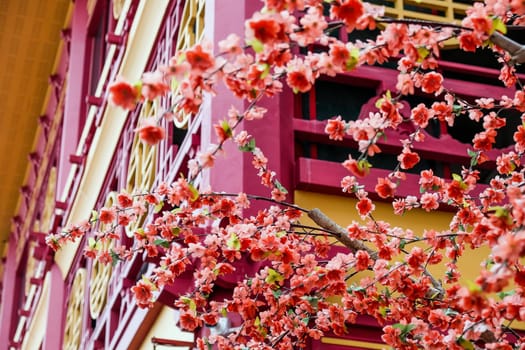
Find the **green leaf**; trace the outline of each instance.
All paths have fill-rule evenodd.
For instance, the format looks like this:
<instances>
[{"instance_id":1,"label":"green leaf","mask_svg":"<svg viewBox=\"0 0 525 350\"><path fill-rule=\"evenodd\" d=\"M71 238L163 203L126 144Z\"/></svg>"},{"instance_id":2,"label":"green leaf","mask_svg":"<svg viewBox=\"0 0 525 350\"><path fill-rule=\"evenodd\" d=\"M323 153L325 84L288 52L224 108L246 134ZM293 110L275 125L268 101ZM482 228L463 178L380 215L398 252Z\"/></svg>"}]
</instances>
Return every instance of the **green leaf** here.
<instances>
[{"instance_id":1,"label":"green leaf","mask_svg":"<svg viewBox=\"0 0 525 350\"><path fill-rule=\"evenodd\" d=\"M165 248L169 248L170 246L170 242L164 239L160 238L156 239L155 239L153 243L158 246L164 247Z\"/></svg>"},{"instance_id":2,"label":"green leaf","mask_svg":"<svg viewBox=\"0 0 525 350\"><path fill-rule=\"evenodd\" d=\"M98 219L98 211L94 210L92 210L91 215L90 222L96 222Z\"/></svg>"},{"instance_id":3,"label":"green leaf","mask_svg":"<svg viewBox=\"0 0 525 350\"><path fill-rule=\"evenodd\" d=\"M275 270L271 268L268 269L268 274L265 280L266 283L271 284L275 284L284 280L284 278L280 273Z\"/></svg>"},{"instance_id":4,"label":"green leaf","mask_svg":"<svg viewBox=\"0 0 525 350\"><path fill-rule=\"evenodd\" d=\"M199 197L199 193L197 189L192 185L194 184L189 183L188 185L190 190L192 194L192 197L189 199L192 201L196 201Z\"/></svg>"},{"instance_id":5,"label":"green leaf","mask_svg":"<svg viewBox=\"0 0 525 350\"><path fill-rule=\"evenodd\" d=\"M457 343L464 349L469 350L473 350L475 349L474 346L471 341L467 340L462 337L460 337L459 339L458 337Z\"/></svg>"},{"instance_id":6,"label":"green leaf","mask_svg":"<svg viewBox=\"0 0 525 350\"><path fill-rule=\"evenodd\" d=\"M445 315L448 316L454 316L458 315L458 312L450 308L448 308L444 310Z\"/></svg>"},{"instance_id":7,"label":"green leaf","mask_svg":"<svg viewBox=\"0 0 525 350\"><path fill-rule=\"evenodd\" d=\"M88 240L88 247L90 248L94 248L96 249L98 244L97 240L94 239L96 238L90 237Z\"/></svg>"},{"instance_id":8,"label":"green leaf","mask_svg":"<svg viewBox=\"0 0 525 350\"><path fill-rule=\"evenodd\" d=\"M498 293L498 297L501 299L503 299L508 296L514 295L515 294L515 290L509 290L511 291L506 291L500 292Z\"/></svg>"},{"instance_id":9,"label":"green leaf","mask_svg":"<svg viewBox=\"0 0 525 350\"><path fill-rule=\"evenodd\" d=\"M256 146L255 143L255 139L252 138L248 143L243 146L239 146L239 150L241 151L248 152L252 152L254 151Z\"/></svg>"},{"instance_id":10,"label":"green leaf","mask_svg":"<svg viewBox=\"0 0 525 350\"><path fill-rule=\"evenodd\" d=\"M141 280L145 283L152 287L152 290L157 291L158 289L158 288L147 276L143 275L142 276Z\"/></svg>"},{"instance_id":11,"label":"green leaf","mask_svg":"<svg viewBox=\"0 0 525 350\"><path fill-rule=\"evenodd\" d=\"M171 82L171 90L174 92L178 89L179 85L179 83L177 79L172 79Z\"/></svg>"},{"instance_id":12,"label":"green leaf","mask_svg":"<svg viewBox=\"0 0 525 350\"><path fill-rule=\"evenodd\" d=\"M286 188L277 180L274 180L274 184L277 189L281 192L285 194L289 193L288 192Z\"/></svg>"},{"instance_id":13,"label":"green leaf","mask_svg":"<svg viewBox=\"0 0 525 350\"><path fill-rule=\"evenodd\" d=\"M282 294L282 291L279 289L275 289L277 290L272 290L272 295L273 293L274 298L279 299Z\"/></svg>"},{"instance_id":14,"label":"green leaf","mask_svg":"<svg viewBox=\"0 0 525 350\"><path fill-rule=\"evenodd\" d=\"M221 126L226 135L230 138L232 137L232 130L227 120L223 120L221 123Z\"/></svg>"},{"instance_id":15,"label":"green leaf","mask_svg":"<svg viewBox=\"0 0 525 350\"><path fill-rule=\"evenodd\" d=\"M174 236L178 236L180 233L180 228L178 227L173 227L171 230L171 231L173 235Z\"/></svg>"},{"instance_id":16,"label":"green leaf","mask_svg":"<svg viewBox=\"0 0 525 350\"><path fill-rule=\"evenodd\" d=\"M230 237L227 242L228 249L229 248L236 251L240 250L241 245L238 237L235 233L231 233Z\"/></svg>"},{"instance_id":17,"label":"green leaf","mask_svg":"<svg viewBox=\"0 0 525 350\"><path fill-rule=\"evenodd\" d=\"M418 54L418 58L417 62L421 63L427 56L428 58L428 56L430 52L426 47L418 47L417 50Z\"/></svg>"},{"instance_id":18,"label":"green leaf","mask_svg":"<svg viewBox=\"0 0 525 350\"><path fill-rule=\"evenodd\" d=\"M261 63L259 64L258 65L258 69L259 67L262 71L260 78L260 79L264 79L265 78L269 75L270 71L270 65L267 63Z\"/></svg>"},{"instance_id":19,"label":"green leaf","mask_svg":"<svg viewBox=\"0 0 525 350\"><path fill-rule=\"evenodd\" d=\"M406 342L407 335L414 329L416 328L416 326L412 324L406 324L396 323L398 324L394 324L391 326L398 329L401 331L400 338L403 341L401 342Z\"/></svg>"},{"instance_id":20,"label":"green leaf","mask_svg":"<svg viewBox=\"0 0 525 350\"><path fill-rule=\"evenodd\" d=\"M280 231L275 234L277 236L275 237L281 238L287 235L287 232L283 230L281 231Z\"/></svg>"},{"instance_id":21,"label":"green leaf","mask_svg":"<svg viewBox=\"0 0 525 350\"><path fill-rule=\"evenodd\" d=\"M112 249L110 251L110 255L112 259L112 266L114 267L118 262L122 260L118 254Z\"/></svg>"},{"instance_id":22,"label":"green leaf","mask_svg":"<svg viewBox=\"0 0 525 350\"><path fill-rule=\"evenodd\" d=\"M155 214L159 213L162 209L164 205L164 203L165 202L161 201L160 202L156 204L153 211Z\"/></svg>"},{"instance_id":23,"label":"green leaf","mask_svg":"<svg viewBox=\"0 0 525 350\"><path fill-rule=\"evenodd\" d=\"M481 287L476 283L470 280L467 280L466 283L467 283L467 287L470 292L479 292L481 291Z\"/></svg>"},{"instance_id":24,"label":"green leaf","mask_svg":"<svg viewBox=\"0 0 525 350\"><path fill-rule=\"evenodd\" d=\"M262 42L255 38L254 38L249 41L246 43L250 46L251 46L256 53L260 53L263 51L264 47Z\"/></svg>"},{"instance_id":25,"label":"green leaf","mask_svg":"<svg viewBox=\"0 0 525 350\"><path fill-rule=\"evenodd\" d=\"M463 178L458 174L454 173L452 175L453 180L460 182L463 182Z\"/></svg>"},{"instance_id":26,"label":"green leaf","mask_svg":"<svg viewBox=\"0 0 525 350\"><path fill-rule=\"evenodd\" d=\"M387 314L388 308L385 306L381 306L379 309L379 314L380 312L381 316L385 317Z\"/></svg>"},{"instance_id":27,"label":"green leaf","mask_svg":"<svg viewBox=\"0 0 525 350\"><path fill-rule=\"evenodd\" d=\"M507 221L507 223L511 224L513 220L512 216L510 214L509 210L506 208L501 207L496 213L495 215L500 218L505 218Z\"/></svg>"},{"instance_id":28,"label":"green leaf","mask_svg":"<svg viewBox=\"0 0 525 350\"><path fill-rule=\"evenodd\" d=\"M137 234L142 237L146 236L145 235L145 232L143 228L139 228L136 230L136 234Z\"/></svg>"},{"instance_id":29,"label":"green leaf","mask_svg":"<svg viewBox=\"0 0 525 350\"><path fill-rule=\"evenodd\" d=\"M349 292L361 292L366 294L366 288L363 287L358 285L353 285L348 288Z\"/></svg>"},{"instance_id":30,"label":"green leaf","mask_svg":"<svg viewBox=\"0 0 525 350\"><path fill-rule=\"evenodd\" d=\"M196 304L194 300L191 298L182 296L180 299L184 304L188 305L189 309L194 312L196 311Z\"/></svg>"},{"instance_id":31,"label":"green leaf","mask_svg":"<svg viewBox=\"0 0 525 350\"><path fill-rule=\"evenodd\" d=\"M350 56L346 62L345 63L345 69L348 71L350 71L354 69L357 65L359 58L359 49L354 47L350 51Z\"/></svg>"},{"instance_id":32,"label":"green leaf","mask_svg":"<svg viewBox=\"0 0 525 350\"><path fill-rule=\"evenodd\" d=\"M473 167L477 165L478 163L478 152L473 151L469 149L468 148L467 152L469 156L471 159L470 163L470 167Z\"/></svg>"},{"instance_id":33,"label":"green leaf","mask_svg":"<svg viewBox=\"0 0 525 350\"><path fill-rule=\"evenodd\" d=\"M500 17L494 17L492 21L492 28L489 34L493 34L495 30L503 34L506 34L507 32L507 28L505 24Z\"/></svg>"},{"instance_id":34,"label":"green leaf","mask_svg":"<svg viewBox=\"0 0 525 350\"><path fill-rule=\"evenodd\" d=\"M498 217L499 218L505 217L509 217L509 213L508 209L502 206L492 206L488 208L488 211L493 212L494 212L494 216Z\"/></svg>"},{"instance_id":35,"label":"green leaf","mask_svg":"<svg viewBox=\"0 0 525 350\"><path fill-rule=\"evenodd\" d=\"M358 169L361 171L365 171L363 172L368 173L370 168L372 167L372 164L366 159L362 159L357 162Z\"/></svg>"},{"instance_id":36,"label":"green leaf","mask_svg":"<svg viewBox=\"0 0 525 350\"><path fill-rule=\"evenodd\" d=\"M416 326L412 324L406 324L396 323L391 326L397 329L401 330L402 334L404 331L405 333L409 332L414 329L416 328Z\"/></svg>"},{"instance_id":37,"label":"green leaf","mask_svg":"<svg viewBox=\"0 0 525 350\"><path fill-rule=\"evenodd\" d=\"M311 306L315 309L317 309L319 301L319 298L314 296L304 296L301 298L309 302Z\"/></svg>"},{"instance_id":38,"label":"green leaf","mask_svg":"<svg viewBox=\"0 0 525 350\"><path fill-rule=\"evenodd\" d=\"M133 87L135 88L135 92L138 97L140 94L141 89L142 91L143 82L140 80L134 84Z\"/></svg>"}]
</instances>

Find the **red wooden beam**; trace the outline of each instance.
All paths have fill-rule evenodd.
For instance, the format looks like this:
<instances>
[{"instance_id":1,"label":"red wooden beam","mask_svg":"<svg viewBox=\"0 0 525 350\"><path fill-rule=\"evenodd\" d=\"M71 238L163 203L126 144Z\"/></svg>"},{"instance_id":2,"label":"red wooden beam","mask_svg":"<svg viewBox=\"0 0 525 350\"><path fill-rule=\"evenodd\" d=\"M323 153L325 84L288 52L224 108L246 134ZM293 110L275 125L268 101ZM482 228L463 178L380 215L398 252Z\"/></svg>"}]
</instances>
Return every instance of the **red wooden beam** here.
<instances>
[{"instance_id":1,"label":"red wooden beam","mask_svg":"<svg viewBox=\"0 0 525 350\"><path fill-rule=\"evenodd\" d=\"M168 346L192 346L193 348L194 342L176 340L172 339L168 339L162 338L152 337L151 339L151 343L155 345Z\"/></svg>"}]
</instances>

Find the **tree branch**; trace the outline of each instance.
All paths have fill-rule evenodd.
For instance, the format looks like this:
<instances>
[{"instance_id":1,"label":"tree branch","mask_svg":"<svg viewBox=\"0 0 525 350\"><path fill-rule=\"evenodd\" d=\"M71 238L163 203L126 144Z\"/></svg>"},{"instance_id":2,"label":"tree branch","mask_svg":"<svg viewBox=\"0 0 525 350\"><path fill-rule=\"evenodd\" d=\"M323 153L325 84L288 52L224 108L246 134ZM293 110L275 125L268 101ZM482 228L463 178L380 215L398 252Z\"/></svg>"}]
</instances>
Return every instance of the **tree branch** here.
<instances>
[{"instance_id":1,"label":"tree branch","mask_svg":"<svg viewBox=\"0 0 525 350\"><path fill-rule=\"evenodd\" d=\"M308 217L314 221L318 225L322 228L334 233L335 238L354 253L361 250L365 251L368 253L372 260L376 261L378 257L377 252L367 246L361 241L349 237L347 230L340 226L327 216L318 208L314 208L308 212ZM444 295L444 290L441 283L433 277L431 273L427 269L423 267L423 273L430 278L434 291L429 291L428 296L430 298L442 298Z\"/></svg>"},{"instance_id":2,"label":"tree branch","mask_svg":"<svg viewBox=\"0 0 525 350\"><path fill-rule=\"evenodd\" d=\"M345 246L350 249L353 253L362 250L367 252L373 260L377 260L377 252L372 249L368 247L362 242L358 240L352 239L348 234L347 230L343 228L337 224L317 208L314 208L308 212L308 215L316 224L325 229L335 233L335 237Z\"/></svg>"},{"instance_id":3,"label":"tree branch","mask_svg":"<svg viewBox=\"0 0 525 350\"><path fill-rule=\"evenodd\" d=\"M521 64L525 63L525 45L522 45L504 35L497 31L495 31L490 37L490 41L499 47L503 49L508 52L511 57L511 64Z\"/></svg>"}]
</instances>

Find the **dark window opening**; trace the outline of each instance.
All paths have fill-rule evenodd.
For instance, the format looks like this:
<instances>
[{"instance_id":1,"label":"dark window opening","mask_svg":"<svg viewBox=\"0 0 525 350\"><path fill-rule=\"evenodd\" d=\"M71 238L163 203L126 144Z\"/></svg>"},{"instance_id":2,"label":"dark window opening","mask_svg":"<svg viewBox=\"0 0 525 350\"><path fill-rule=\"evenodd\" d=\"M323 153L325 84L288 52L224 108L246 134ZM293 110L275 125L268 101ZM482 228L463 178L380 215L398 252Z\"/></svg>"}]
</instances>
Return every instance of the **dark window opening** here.
<instances>
[{"instance_id":1,"label":"dark window opening","mask_svg":"<svg viewBox=\"0 0 525 350\"><path fill-rule=\"evenodd\" d=\"M442 17L446 17L446 9L444 8L437 8L435 7L436 6L430 7L430 5L421 4L420 2L416 1L412 2L404 0L403 5L403 10L412 12L428 14Z\"/></svg>"},{"instance_id":2,"label":"dark window opening","mask_svg":"<svg viewBox=\"0 0 525 350\"><path fill-rule=\"evenodd\" d=\"M351 42L355 42L356 40L360 40L365 42L368 40L376 40L378 36L381 32L379 29L371 30L366 29L364 30L355 30L349 33L348 36L348 41Z\"/></svg>"},{"instance_id":3,"label":"dark window opening","mask_svg":"<svg viewBox=\"0 0 525 350\"><path fill-rule=\"evenodd\" d=\"M499 72L502 66L502 63L498 62L498 57L495 52L488 48L479 48L474 52L466 52L458 48L453 49L443 49L440 53L440 58L442 61L453 62L485 68L494 69L495 71L493 76L489 76L486 74L481 74L475 71L469 72L469 69L460 69L450 70L443 66L443 75L449 78L468 81L500 86L504 86L498 78ZM511 38L519 43L523 43L522 33L517 30L509 30L507 37ZM518 74L525 74L525 65L517 65L515 67Z\"/></svg>"},{"instance_id":4,"label":"dark window opening","mask_svg":"<svg viewBox=\"0 0 525 350\"><path fill-rule=\"evenodd\" d=\"M367 103L372 97L376 96L376 88L352 86L345 84L323 80L319 80L312 91L301 96L302 102L302 115L303 119L314 120L327 120L339 115L346 121L355 120L359 117L361 107Z\"/></svg>"},{"instance_id":5,"label":"dark window opening","mask_svg":"<svg viewBox=\"0 0 525 350\"><path fill-rule=\"evenodd\" d=\"M434 137L439 138L443 133L447 133L453 138L458 141L465 144L472 144L473 139L476 134L483 131L483 120L477 122L469 118L467 114L461 114L455 118L454 123L452 127L445 122L441 122L434 119L430 121L428 127L424 130ZM521 113L516 110L503 110L498 113L499 117L506 119L506 125L498 130L496 140L494 147L498 149L502 149L510 146L514 144L513 135L517 128L522 123L521 118ZM415 95L402 97L409 103L412 108L416 107L418 104L423 103L426 107L430 108L433 103L437 101L428 97ZM467 98L468 102L473 102L474 98ZM487 115L490 111L485 110L483 115Z\"/></svg>"},{"instance_id":6,"label":"dark window opening","mask_svg":"<svg viewBox=\"0 0 525 350\"><path fill-rule=\"evenodd\" d=\"M475 1L476 3L476 0L454 0L454 2L459 3L470 5L474 4Z\"/></svg>"},{"instance_id":7,"label":"dark window opening","mask_svg":"<svg viewBox=\"0 0 525 350\"><path fill-rule=\"evenodd\" d=\"M368 2L372 4L383 6L392 7L394 7L394 0L369 0Z\"/></svg>"},{"instance_id":8,"label":"dark window opening","mask_svg":"<svg viewBox=\"0 0 525 350\"><path fill-rule=\"evenodd\" d=\"M175 145L180 146L184 140L187 134L187 129L180 128L173 126L172 129L173 129L172 134L172 138L174 146Z\"/></svg>"},{"instance_id":9,"label":"dark window opening","mask_svg":"<svg viewBox=\"0 0 525 350\"><path fill-rule=\"evenodd\" d=\"M453 127L447 126L447 132L455 139L463 143L472 144L472 140L476 134L484 130L482 119L478 122L470 119L467 115L463 114L455 118ZM502 149L510 146L514 144L513 136L518 126L522 124L521 117L520 119L521 113L515 110L507 110L499 112L499 117L506 118L506 126L496 130L497 134L496 140L494 147L498 149Z\"/></svg>"}]
</instances>

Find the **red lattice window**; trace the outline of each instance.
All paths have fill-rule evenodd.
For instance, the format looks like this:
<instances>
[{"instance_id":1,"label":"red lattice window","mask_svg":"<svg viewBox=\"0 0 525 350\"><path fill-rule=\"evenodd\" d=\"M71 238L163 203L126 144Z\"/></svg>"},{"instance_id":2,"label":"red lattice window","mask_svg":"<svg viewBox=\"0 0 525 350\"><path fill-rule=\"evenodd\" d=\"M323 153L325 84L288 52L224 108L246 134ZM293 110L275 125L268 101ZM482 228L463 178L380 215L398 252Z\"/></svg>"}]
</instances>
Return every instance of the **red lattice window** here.
<instances>
[{"instance_id":1,"label":"red lattice window","mask_svg":"<svg viewBox=\"0 0 525 350\"><path fill-rule=\"evenodd\" d=\"M388 90L395 91L396 74L394 70L382 67L361 67L354 72L334 78L321 78L310 92L296 97L296 114L294 120L295 146L295 154L299 167L298 185L300 189L329 191L339 193L339 183L342 177L349 174L340 164L350 154L356 159L359 155L356 143L348 137L341 142L330 141L324 133L325 120L340 115L347 121L367 117L370 112L376 112L375 102ZM439 176L450 179L453 173L459 173L462 167L471 164L467 150L472 148L470 142L475 134L483 129L481 123L474 122L464 115L459 115L451 128L444 122L434 121L425 131L427 141L413 145L421 157L420 163L407 174L408 179L400 185L398 194L418 193L417 176L421 170L430 168ZM411 122L404 122L397 131L387 130L385 138L381 138L378 144L383 151L370 159L373 175L363 181L368 191L372 191L375 186L374 179L378 176L386 176L397 164L397 155L401 152L402 146L400 141L416 130ZM452 67L445 85L459 96L472 101L480 96L492 96L496 98L504 94L512 95L512 91L498 87L477 82L454 79L454 69L458 68L457 64L445 64L443 72ZM500 151L513 145L512 136L517 125L521 124L520 113L513 111L499 113L507 119L507 126L499 130L495 150L488 154L492 161L485 164L480 169L482 183L488 183L494 175L494 160ZM400 113L407 119L411 108L423 103L429 108L437 99L422 95L414 95L401 99L404 106ZM468 71L464 66L463 73L476 75L477 71ZM493 69L484 73L497 74Z\"/></svg>"}]
</instances>

